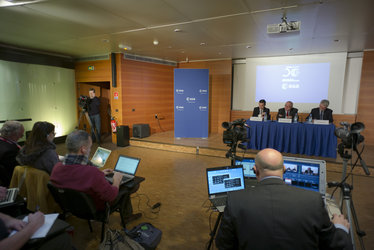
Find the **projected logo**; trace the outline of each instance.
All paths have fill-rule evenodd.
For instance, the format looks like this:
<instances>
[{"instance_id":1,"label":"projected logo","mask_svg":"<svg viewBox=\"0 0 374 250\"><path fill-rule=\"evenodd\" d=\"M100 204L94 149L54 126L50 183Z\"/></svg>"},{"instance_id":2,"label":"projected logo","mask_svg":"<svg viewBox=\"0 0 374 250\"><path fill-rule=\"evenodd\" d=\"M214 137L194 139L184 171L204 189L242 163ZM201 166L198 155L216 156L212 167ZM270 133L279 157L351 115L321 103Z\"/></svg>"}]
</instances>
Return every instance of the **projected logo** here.
<instances>
[{"instance_id":1,"label":"projected logo","mask_svg":"<svg viewBox=\"0 0 374 250\"><path fill-rule=\"evenodd\" d=\"M199 106L199 110L202 111L207 111L207 106Z\"/></svg>"},{"instance_id":2,"label":"projected logo","mask_svg":"<svg viewBox=\"0 0 374 250\"><path fill-rule=\"evenodd\" d=\"M186 101L189 103L195 103L196 102L196 98L192 97L186 97Z\"/></svg>"},{"instance_id":3,"label":"projected logo","mask_svg":"<svg viewBox=\"0 0 374 250\"><path fill-rule=\"evenodd\" d=\"M208 90L206 89L199 89L199 93L202 94L207 94L208 92Z\"/></svg>"},{"instance_id":4,"label":"projected logo","mask_svg":"<svg viewBox=\"0 0 374 250\"><path fill-rule=\"evenodd\" d=\"M176 110L179 111L184 111L184 106L176 106Z\"/></svg>"},{"instance_id":5,"label":"projected logo","mask_svg":"<svg viewBox=\"0 0 374 250\"><path fill-rule=\"evenodd\" d=\"M176 89L176 93L179 94L184 94L184 89Z\"/></svg>"},{"instance_id":6,"label":"projected logo","mask_svg":"<svg viewBox=\"0 0 374 250\"><path fill-rule=\"evenodd\" d=\"M299 76L300 72L299 70L299 66L286 66L285 69L286 73L281 76L286 77L294 77L294 78Z\"/></svg>"}]
</instances>

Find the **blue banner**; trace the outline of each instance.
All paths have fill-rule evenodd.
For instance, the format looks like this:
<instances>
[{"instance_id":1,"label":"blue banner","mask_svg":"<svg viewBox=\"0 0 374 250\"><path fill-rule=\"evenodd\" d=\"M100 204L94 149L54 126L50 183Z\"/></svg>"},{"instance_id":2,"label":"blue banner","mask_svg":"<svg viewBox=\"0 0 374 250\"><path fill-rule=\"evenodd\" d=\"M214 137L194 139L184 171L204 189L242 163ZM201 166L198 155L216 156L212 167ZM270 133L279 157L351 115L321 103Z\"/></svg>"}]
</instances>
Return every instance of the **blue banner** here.
<instances>
[{"instance_id":1,"label":"blue banner","mask_svg":"<svg viewBox=\"0 0 374 250\"><path fill-rule=\"evenodd\" d=\"M184 138L208 138L209 114L209 69L174 69L174 136Z\"/></svg>"}]
</instances>

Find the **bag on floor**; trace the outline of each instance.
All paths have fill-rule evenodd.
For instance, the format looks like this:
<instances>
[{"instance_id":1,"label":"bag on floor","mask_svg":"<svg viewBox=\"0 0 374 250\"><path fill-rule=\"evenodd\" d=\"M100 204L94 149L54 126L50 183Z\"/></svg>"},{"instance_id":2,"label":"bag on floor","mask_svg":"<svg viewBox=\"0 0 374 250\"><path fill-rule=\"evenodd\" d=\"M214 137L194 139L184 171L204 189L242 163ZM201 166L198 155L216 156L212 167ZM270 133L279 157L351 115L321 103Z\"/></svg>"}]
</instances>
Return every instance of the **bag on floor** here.
<instances>
[{"instance_id":1,"label":"bag on floor","mask_svg":"<svg viewBox=\"0 0 374 250\"><path fill-rule=\"evenodd\" d=\"M114 230L108 229L105 235L103 242L101 242L99 246L99 250L144 250L144 248L137 242L132 239L128 236L122 231L118 230Z\"/></svg>"},{"instance_id":2,"label":"bag on floor","mask_svg":"<svg viewBox=\"0 0 374 250\"><path fill-rule=\"evenodd\" d=\"M147 223L141 223L129 231L126 231L126 234L141 245L147 250L154 250L160 242L162 234L162 231L152 225L153 224Z\"/></svg>"}]
</instances>

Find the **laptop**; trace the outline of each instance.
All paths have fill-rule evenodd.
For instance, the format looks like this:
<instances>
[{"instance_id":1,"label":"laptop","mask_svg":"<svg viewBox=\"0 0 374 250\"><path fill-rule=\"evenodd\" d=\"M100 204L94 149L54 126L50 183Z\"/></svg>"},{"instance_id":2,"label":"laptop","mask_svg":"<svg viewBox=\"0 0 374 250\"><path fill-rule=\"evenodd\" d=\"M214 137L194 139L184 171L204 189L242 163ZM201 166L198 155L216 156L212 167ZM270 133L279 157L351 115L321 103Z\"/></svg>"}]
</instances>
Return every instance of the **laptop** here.
<instances>
[{"instance_id":1,"label":"laptop","mask_svg":"<svg viewBox=\"0 0 374 250\"><path fill-rule=\"evenodd\" d=\"M100 168L104 166L111 153L111 150L100 147L98 147L95 152L91 160L91 162L95 165Z\"/></svg>"},{"instance_id":2,"label":"laptop","mask_svg":"<svg viewBox=\"0 0 374 250\"><path fill-rule=\"evenodd\" d=\"M245 189L245 184L244 180L243 167L241 166L227 166L223 167L207 168L206 173L209 199L214 207L220 212L223 212L226 205L227 197L228 192L231 192Z\"/></svg>"},{"instance_id":3,"label":"laptop","mask_svg":"<svg viewBox=\"0 0 374 250\"><path fill-rule=\"evenodd\" d=\"M237 160L235 161L235 165L242 165L243 167L243 171L245 179L246 178L252 179L256 179L256 175L253 170L253 168L255 164L255 159L251 157L252 158L244 158L241 160Z\"/></svg>"},{"instance_id":4,"label":"laptop","mask_svg":"<svg viewBox=\"0 0 374 250\"><path fill-rule=\"evenodd\" d=\"M326 194L326 162L323 160L312 159L300 158L288 157L284 157L284 165L286 170L283 176L285 183L294 186L301 188L318 192L325 198Z\"/></svg>"},{"instance_id":5,"label":"laptop","mask_svg":"<svg viewBox=\"0 0 374 250\"><path fill-rule=\"evenodd\" d=\"M122 177L121 185L126 183L132 180L135 176L138 166L140 162L140 159L122 155L119 155L117 162L113 171L115 172L119 172L123 174L123 179ZM114 173L110 173L112 174L106 175L106 179L111 183L113 183L113 177Z\"/></svg>"},{"instance_id":6,"label":"laptop","mask_svg":"<svg viewBox=\"0 0 374 250\"><path fill-rule=\"evenodd\" d=\"M3 198L5 199L0 200L0 206L2 205L9 204L14 202L18 194L19 190L19 188L9 188L11 189L7 189L7 193L5 197Z\"/></svg>"}]
</instances>

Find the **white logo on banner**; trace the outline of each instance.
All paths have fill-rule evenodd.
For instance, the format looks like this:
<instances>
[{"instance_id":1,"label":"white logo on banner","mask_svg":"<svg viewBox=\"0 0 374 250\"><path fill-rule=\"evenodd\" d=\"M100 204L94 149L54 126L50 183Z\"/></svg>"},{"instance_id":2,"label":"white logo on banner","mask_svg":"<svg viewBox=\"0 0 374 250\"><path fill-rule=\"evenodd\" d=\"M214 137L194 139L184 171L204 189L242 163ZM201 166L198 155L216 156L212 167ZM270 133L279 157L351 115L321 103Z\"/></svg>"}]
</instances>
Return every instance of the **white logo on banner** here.
<instances>
[{"instance_id":1,"label":"white logo on banner","mask_svg":"<svg viewBox=\"0 0 374 250\"><path fill-rule=\"evenodd\" d=\"M179 94L184 94L184 89L176 89L176 93Z\"/></svg>"},{"instance_id":2,"label":"white logo on banner","mask_svg":"<svg viewBox=\"0 0 374 250\"><path fill-rule=\"evenodd\" d=\"M202 111L207 111L207 106L199 106L199 110Z\"/></svg>"},{"instance_id":3,"label":"white logo on banner","mask_svg":"<svg viewBox=\"0 0 374 250\"><path fill-rule=\"evenodd\" d=\"M184 111L184 106L176 106L176 110L179 111Z\"/></svg>"},{"instance_id":4,"label":"white logo on banner","mask_svg":"<svg viewBox=\"0 0 374 250\"><path fill-rule=\"evenodd\" d=\"M186 97L186 101L189 103L195 103L196 102L196 98L192 97Z\"/></svg>"},{"instance_id":5,"label":"white logo on banner","mask_svg":"<svg viewBox=\"0 0 374 250\"><path fill-rule=\"evenodd\" d=\"M199 89L199 93L202 94L207 94L208 90L206 89Z\"/></svg>"}]
</instances>

